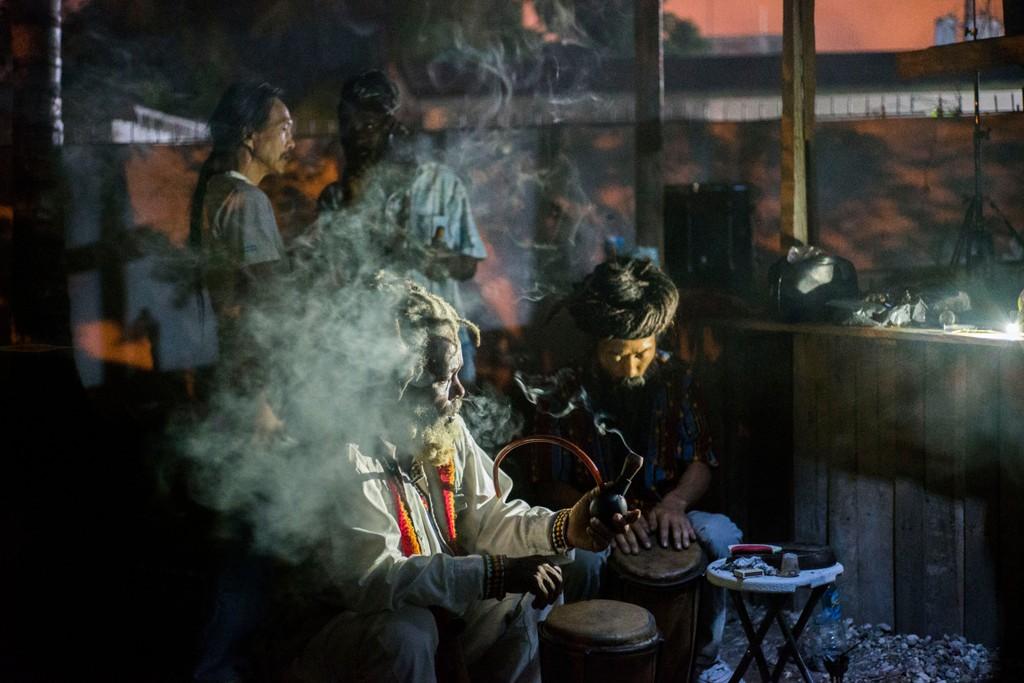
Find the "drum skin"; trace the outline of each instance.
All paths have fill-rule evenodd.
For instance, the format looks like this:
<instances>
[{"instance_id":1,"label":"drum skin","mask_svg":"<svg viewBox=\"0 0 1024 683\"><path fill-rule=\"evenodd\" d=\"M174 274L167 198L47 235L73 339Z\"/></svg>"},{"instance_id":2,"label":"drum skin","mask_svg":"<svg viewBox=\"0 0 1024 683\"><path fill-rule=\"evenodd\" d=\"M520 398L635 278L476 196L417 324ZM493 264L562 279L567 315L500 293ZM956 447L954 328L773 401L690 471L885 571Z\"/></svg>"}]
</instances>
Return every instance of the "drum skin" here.
<instances>
[{"instance_id":1,"label":"drum skin","mask_svg":"<svg viewBox=\"0 0 1024 683\"><path fill-rule=\"evenodd\" d=\"M609 560L609 597L643 607L652 613L664 640L658 665L658 683L676 682L688 683L692 677L695 654L695 641L700 592L707 560L699 543L693 543L684 550L664 549L657 545L647 550L643 549L636 555L624 554L615 549Z\"/></svg>"},{"instance_id":2,"label":"drum skin","mask_svg":"<svg viewBox=\"0 0 1024 683\"><path fill-rule=\"evenodd\" d=\"M546 620L539 625L542 681L560 683L654 683L661 640L653 615L647 610L631 604L610 600L590 600L554 607Z\"/></svg>"}]
</instances>

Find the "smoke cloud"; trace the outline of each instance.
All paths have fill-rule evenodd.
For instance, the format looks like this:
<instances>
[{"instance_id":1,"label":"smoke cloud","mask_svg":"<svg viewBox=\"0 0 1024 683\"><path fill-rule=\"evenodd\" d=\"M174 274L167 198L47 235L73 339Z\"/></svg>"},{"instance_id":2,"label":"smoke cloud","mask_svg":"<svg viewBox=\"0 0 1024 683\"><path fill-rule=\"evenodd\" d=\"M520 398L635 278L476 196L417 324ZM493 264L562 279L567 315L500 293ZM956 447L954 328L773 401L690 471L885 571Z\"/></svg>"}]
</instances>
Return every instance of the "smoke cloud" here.
<instances>
[{"instance_id":1,"label":"smoke cloud","mask_svg":"<svg viewBox=\"0 0 1024 683\"><path fill-rule=\"evenodd\" d=\"M441 155L409 139L394 150L397 163L382 163L365 177L361 200L342 211L324 213L291 246L291 274L267 286L239 324L238 337L245 340L244 352L221 356L203 419L181 419L175 429L188 462L195 498L211 508L246 523L258 551L296 563L313 557L331 533L337 497L352 477L342 456L348 443L371 444L395 430L399 392L418 351L407 347L397 335L393 301L365 283L380 270L403 273L413 269L425 246L411 240L405 228L409 207L400 200L417 165L430 161L445 161L467 184L485 241L516 245L525 258L503 265L514 272L513 302L564 289L566 259L572 259L582 234L599 234L592 206L572 161L559 151L537 162L536 150L524 149L522 129L513 129L514 114L523 107L521 94L557 119L558 109L579 101L595 101L586 85L597 58L585 59L538 39L510 45L496 37L492 43L470 45L457 31L451 56L478 79L476 93L460 113L470 124L449 135ZM486 388L465 400L463 414L479 444L493 453L522 430L522 420L499 392ZM486 222L491 202L517 207L521 218L513 223ZM571 51L587 53L581 30L568 30L572 13L554 12L564 35L572 35ZM274 432L259 428L260 411L268 404L284 426ZM428 74L440 84L448 68L439 62L428 65ZM559 208L554 216L536 206L539 196ZM598 416L594 417L602 432L619 433ZM542 65L524 73L523 64Z\"/></svg>"}]
</instances>

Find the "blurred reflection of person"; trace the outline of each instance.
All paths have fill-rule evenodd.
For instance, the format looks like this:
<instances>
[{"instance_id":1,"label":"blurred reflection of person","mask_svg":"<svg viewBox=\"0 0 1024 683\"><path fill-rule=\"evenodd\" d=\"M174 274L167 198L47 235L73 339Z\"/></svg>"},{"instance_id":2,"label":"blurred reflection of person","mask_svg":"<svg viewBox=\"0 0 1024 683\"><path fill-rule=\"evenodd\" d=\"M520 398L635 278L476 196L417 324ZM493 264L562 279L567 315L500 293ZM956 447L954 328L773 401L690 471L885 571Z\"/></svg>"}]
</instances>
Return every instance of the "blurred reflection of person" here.
<instances>
[{"instance_id":1,"label":"blurred reflection of person","mask_svg":"<svg viewBox=\"0 0 1024 683\"><path fill-rule=\"evenodd\" d=\"M399 89L382 71L372 70L347 80L342 86L338 111L339 133L345 159L341 179L325 188L319 197L318 208L322 218L333 212L354 212L374 227L380 249L367 252L380 259L378 263L358 265L369 269L386 268L411 278L452 304L460 314L466 314L460 284L473 278L479 262L488 256L475 222L465 186L453 169L436 162L414 163L408 153L406 132L395 116L400 103ZM464 363L460 378L469 386L476 380L475 348L463 330L461 340Z\"/></svg>"},{"instance_id":2,"label":"blurred reflection of person","mask_svg":"<svg viewBox=\"0 0 1024 683\"><path fill-rule=\"evenodd\" d=\"M258 185L267 175L283 173L294 148L292 119L278 89L268 84L235 83L225 91L208 123L213 149L201 167L190 210L190 243L201 257L203 281L217 320L220 378L241 394L252 394L256 399L253 429L256 436L277 432L282 426L266 398L255 352L250 348L244 328L244 317L288 270L283 244L270 200ZM197 681L238 681L241 645L258 625L269 562L248 552L242 542L225 546L211 616L202 639L200 659L193 675Z\"/></svg>"}]
</instances>

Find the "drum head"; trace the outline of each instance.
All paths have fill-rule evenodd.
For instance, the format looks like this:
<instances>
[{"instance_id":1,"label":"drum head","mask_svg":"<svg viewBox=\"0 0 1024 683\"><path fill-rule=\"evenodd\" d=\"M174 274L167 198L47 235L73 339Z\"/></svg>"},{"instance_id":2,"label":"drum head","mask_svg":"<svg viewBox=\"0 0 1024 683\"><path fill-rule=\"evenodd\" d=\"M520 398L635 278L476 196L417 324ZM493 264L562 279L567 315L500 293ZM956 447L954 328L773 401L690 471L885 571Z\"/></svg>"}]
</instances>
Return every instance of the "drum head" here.
<instances>
[{"instance_id":1,"label":"drum head","mask_svg":"<svg viewBox=\"0 0 1024 683\"><path fill-rule=\"evenodd\" d=\"M653 545L651 549L641 549L638 555L624 554L615 548L608 563L612 569L625 578L643 583L655 585L671 586L686 582L703 574L707 563L703 550L699 544L694 542L687 548L680 550L662 548L658 545Z\"/></svg>"},{"instance_id":2,"label":"drum head","mask_svg":"<svg viewBox=\"0 0 1024 683\"><path fill-rule=\"evenodd\" d=\"M542 626L542 630L557 640L582 646L613 647L645 644L657 638L658 633L654 618L648 610L628 603L600 599L555 606Z\"/></svg>"}]
</instances>

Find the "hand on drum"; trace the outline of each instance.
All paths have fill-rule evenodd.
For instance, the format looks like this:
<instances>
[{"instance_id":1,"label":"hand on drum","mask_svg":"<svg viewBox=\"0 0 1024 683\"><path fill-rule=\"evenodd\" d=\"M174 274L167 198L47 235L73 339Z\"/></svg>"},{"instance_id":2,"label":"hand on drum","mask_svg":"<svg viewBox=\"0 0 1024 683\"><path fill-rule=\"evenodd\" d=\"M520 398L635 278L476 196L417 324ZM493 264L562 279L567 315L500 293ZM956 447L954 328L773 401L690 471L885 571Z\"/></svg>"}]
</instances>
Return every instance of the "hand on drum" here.
<instances>
[{"instance_id":1,"label":"hand on drum","mask_svg":"<svg viewBox=\"0 0 1024 683\"><path fill-rule=\"evenodd\" d=\"M697 536L685 511L686 504L669 494L660 503L651 509L624 533L615 536L615 545L622 553L637 554L641 548L650 549L653 540L657 542L664 548L672 547L678 550L689 547L690 543L697 541Z\"/></svg>"},{"instance_id":2,"label":"hand on drum","mask_svg":"<svg viewBox=\"0 0 1024 683\"><path fill-rule=\"evenodd\" d=\"M505 590L509 593L530 593L534 595L533 607L538 610L555 603L563 588L562 574L560 567L550 564L549 560L542 556L528 556L528 557L506 558Z\"/></svg>"}]
</instances>

